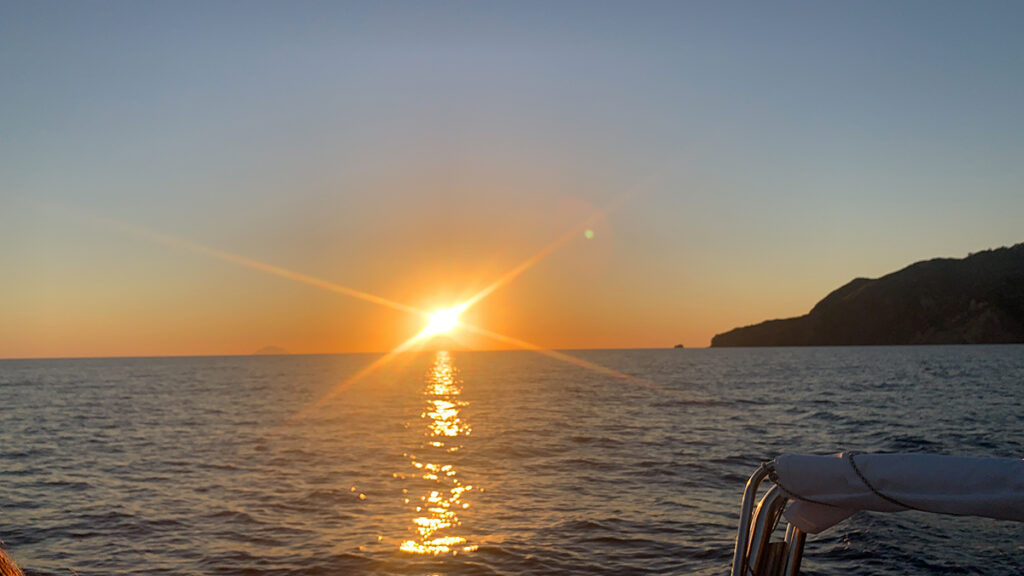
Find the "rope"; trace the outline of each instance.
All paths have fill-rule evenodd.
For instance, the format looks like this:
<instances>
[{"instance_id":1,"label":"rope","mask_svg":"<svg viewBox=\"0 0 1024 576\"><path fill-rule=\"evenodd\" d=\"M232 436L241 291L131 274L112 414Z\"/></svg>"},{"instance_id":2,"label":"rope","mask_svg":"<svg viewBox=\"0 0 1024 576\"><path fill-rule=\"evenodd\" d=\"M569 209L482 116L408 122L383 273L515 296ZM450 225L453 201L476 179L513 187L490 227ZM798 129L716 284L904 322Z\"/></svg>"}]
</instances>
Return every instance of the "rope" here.
<instances>
[{"instance_id":1,"label":"rope","mask_svg":"<svg viewBox=\"0 0 1024 576\"><path fill-rule=\"evenodd\" d=\"M835 508L835 505L815 500L801 495L783 485L779 478L776 470L771 462L763 462L762 466L766 467L768 471L768 478L785 492L791 496L797 499L816 504Z\"/></svg>"},{"instance_id":2,"label":"rope","mask_svg":"<svg viewBox=\"0 0 1024 576\"><path fill-rule=\"evenodd\" d=\"M855 457L857 453L853 452L847 452L847 459L856 474L863 483L866 486L878 497L888 502L904 508L921 511L921 509L910 505L883 494L870 483L855 463Z\"/></svg>"},{"instance_id":3,"label":"rope","mask_svg":"<svg viewBox=\"0 0 1024 576\"><path fill-rule=\"evenodd\" d=\"M888 502L907 509L922 511L920 508L904 503L881 492L872 485L856 464L855 457L858 453L854 452L846 452L846 458L857 476L866 487L873 493L880 498ZM776 470L771 462L763 462L762 466L766 468L768 472L768 478L785 492L795 498L804 501L811 503L836 508L840 507L837 505L812 499L802 495L785 486L780 480Z\"/></svg>"}]
</instances>

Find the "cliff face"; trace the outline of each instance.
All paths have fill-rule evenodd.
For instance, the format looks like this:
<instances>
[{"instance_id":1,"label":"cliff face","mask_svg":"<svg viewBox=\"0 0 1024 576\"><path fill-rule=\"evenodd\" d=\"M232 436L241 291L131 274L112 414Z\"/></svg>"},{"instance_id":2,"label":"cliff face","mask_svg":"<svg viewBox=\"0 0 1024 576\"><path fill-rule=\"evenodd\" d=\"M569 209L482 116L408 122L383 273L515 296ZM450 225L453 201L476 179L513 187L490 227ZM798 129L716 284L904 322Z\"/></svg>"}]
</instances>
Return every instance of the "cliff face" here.
<instances>
[{"instance_id":1,"label":"cliff face","mask_svg":"<svg viewBox=\"0 0 1024 576\"><path fill-rule=\"evenodd\" d=\"M713 337L712 347L746 346L863 345L1003 343L1024 343L1024 243L1012 247L986 251L961 259L939 259L924 261L877 279L856 279L829 294L806 315L795 318L767 321L760 324L735 329Z\"/></svg>"}]
</instances>

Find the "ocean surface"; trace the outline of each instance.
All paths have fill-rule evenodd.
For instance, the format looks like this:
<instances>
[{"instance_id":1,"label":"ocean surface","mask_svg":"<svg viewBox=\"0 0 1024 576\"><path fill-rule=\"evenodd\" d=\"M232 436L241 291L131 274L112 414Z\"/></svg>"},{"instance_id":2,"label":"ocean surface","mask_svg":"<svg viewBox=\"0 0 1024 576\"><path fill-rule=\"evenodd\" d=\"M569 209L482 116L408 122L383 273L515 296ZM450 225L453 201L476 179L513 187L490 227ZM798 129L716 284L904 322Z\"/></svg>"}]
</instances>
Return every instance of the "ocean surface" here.
<instances>
[{"instance_id":1,"label":"ocean surface","mask_svg":"<svg viewBox=\"0 0 1024 576\"><path fill-rule=\"evenodd\" d=\"M1021 458L1024 454L1024 346L569 351L575 362L524 352L434 352L405 357L350 385L345 381L378 358L371 355L40 360L0 360L0 538L28 575L187 574L248 575L728 574L743 484L759 463L781 453L916 452ZM1024 524L907 512L896 514L862 513L807 541L804 574L1024 574Z\"/></svg>"}]
</instances>

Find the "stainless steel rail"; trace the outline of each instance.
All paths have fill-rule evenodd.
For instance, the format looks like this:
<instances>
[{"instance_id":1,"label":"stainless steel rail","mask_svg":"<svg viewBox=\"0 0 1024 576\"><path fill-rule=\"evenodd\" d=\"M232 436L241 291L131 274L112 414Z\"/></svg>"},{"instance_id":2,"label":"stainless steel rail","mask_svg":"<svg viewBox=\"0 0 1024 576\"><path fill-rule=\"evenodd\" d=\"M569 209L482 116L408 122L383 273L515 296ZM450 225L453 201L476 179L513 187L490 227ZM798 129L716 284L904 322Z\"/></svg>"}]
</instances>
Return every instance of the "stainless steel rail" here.
<instances>
[{"instance_id":1,"label":"stainless steel rail","mask_svg":"<svg viewBox=\"0 0 1024 576\"><path fill-rule=\"evenodd\" d=\"M781 516L789 499L777 486L771 486L755 507L758 490L765 478L769 477L772 471L771 463L763 463L751 476L744 491L734 552L731 576L798 576L806 534L789 524L783 541L772 542L771 538L781 520Z\"/></svg>"}]
</instances>

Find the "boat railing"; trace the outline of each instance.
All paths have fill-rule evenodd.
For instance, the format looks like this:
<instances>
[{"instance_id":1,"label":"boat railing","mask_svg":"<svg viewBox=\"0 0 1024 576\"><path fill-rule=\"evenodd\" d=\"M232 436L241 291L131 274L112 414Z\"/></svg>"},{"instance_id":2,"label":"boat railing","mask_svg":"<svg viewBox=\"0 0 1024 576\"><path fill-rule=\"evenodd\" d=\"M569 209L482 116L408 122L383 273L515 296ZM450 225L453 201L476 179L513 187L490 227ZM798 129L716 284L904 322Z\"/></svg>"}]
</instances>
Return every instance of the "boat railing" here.
<instances>
[{"instance_id":1,"label":"boat railing","mask_svg":"<svg viewBox=\"0 0 1024 576\"><path fill-rule=\"evenodd\" d=\"M894 512L913 510L943 514L976 516L1024 523L1024 459L958 457L921 454L861 454L847 452L829 456L782 455L770 462L762 463L747 482L742 501L731 576L796 576L799 572L807 534L821 532L859 511ZM779 538L779 527L784 515L787 522L783 537ZM757 498L766 479L770 481L762 497Z\"/></svg>"},{"instance_id":2,"label":"boat railing","mask_svg":"<svg viewBox=\"0 0 1024 576\"><path fill-rule=\"evenodd\" d=\"M788 524L782 541L771 541L776 532L788 499L778 486L771 486L755 507L760 486L766 478L774 475L772 464L767 462L757 469L747 482L741 507L741 513L734 554L731 576L793 576L798 575L806 534L795 526Z\"/></svg>"}]
</instances>

